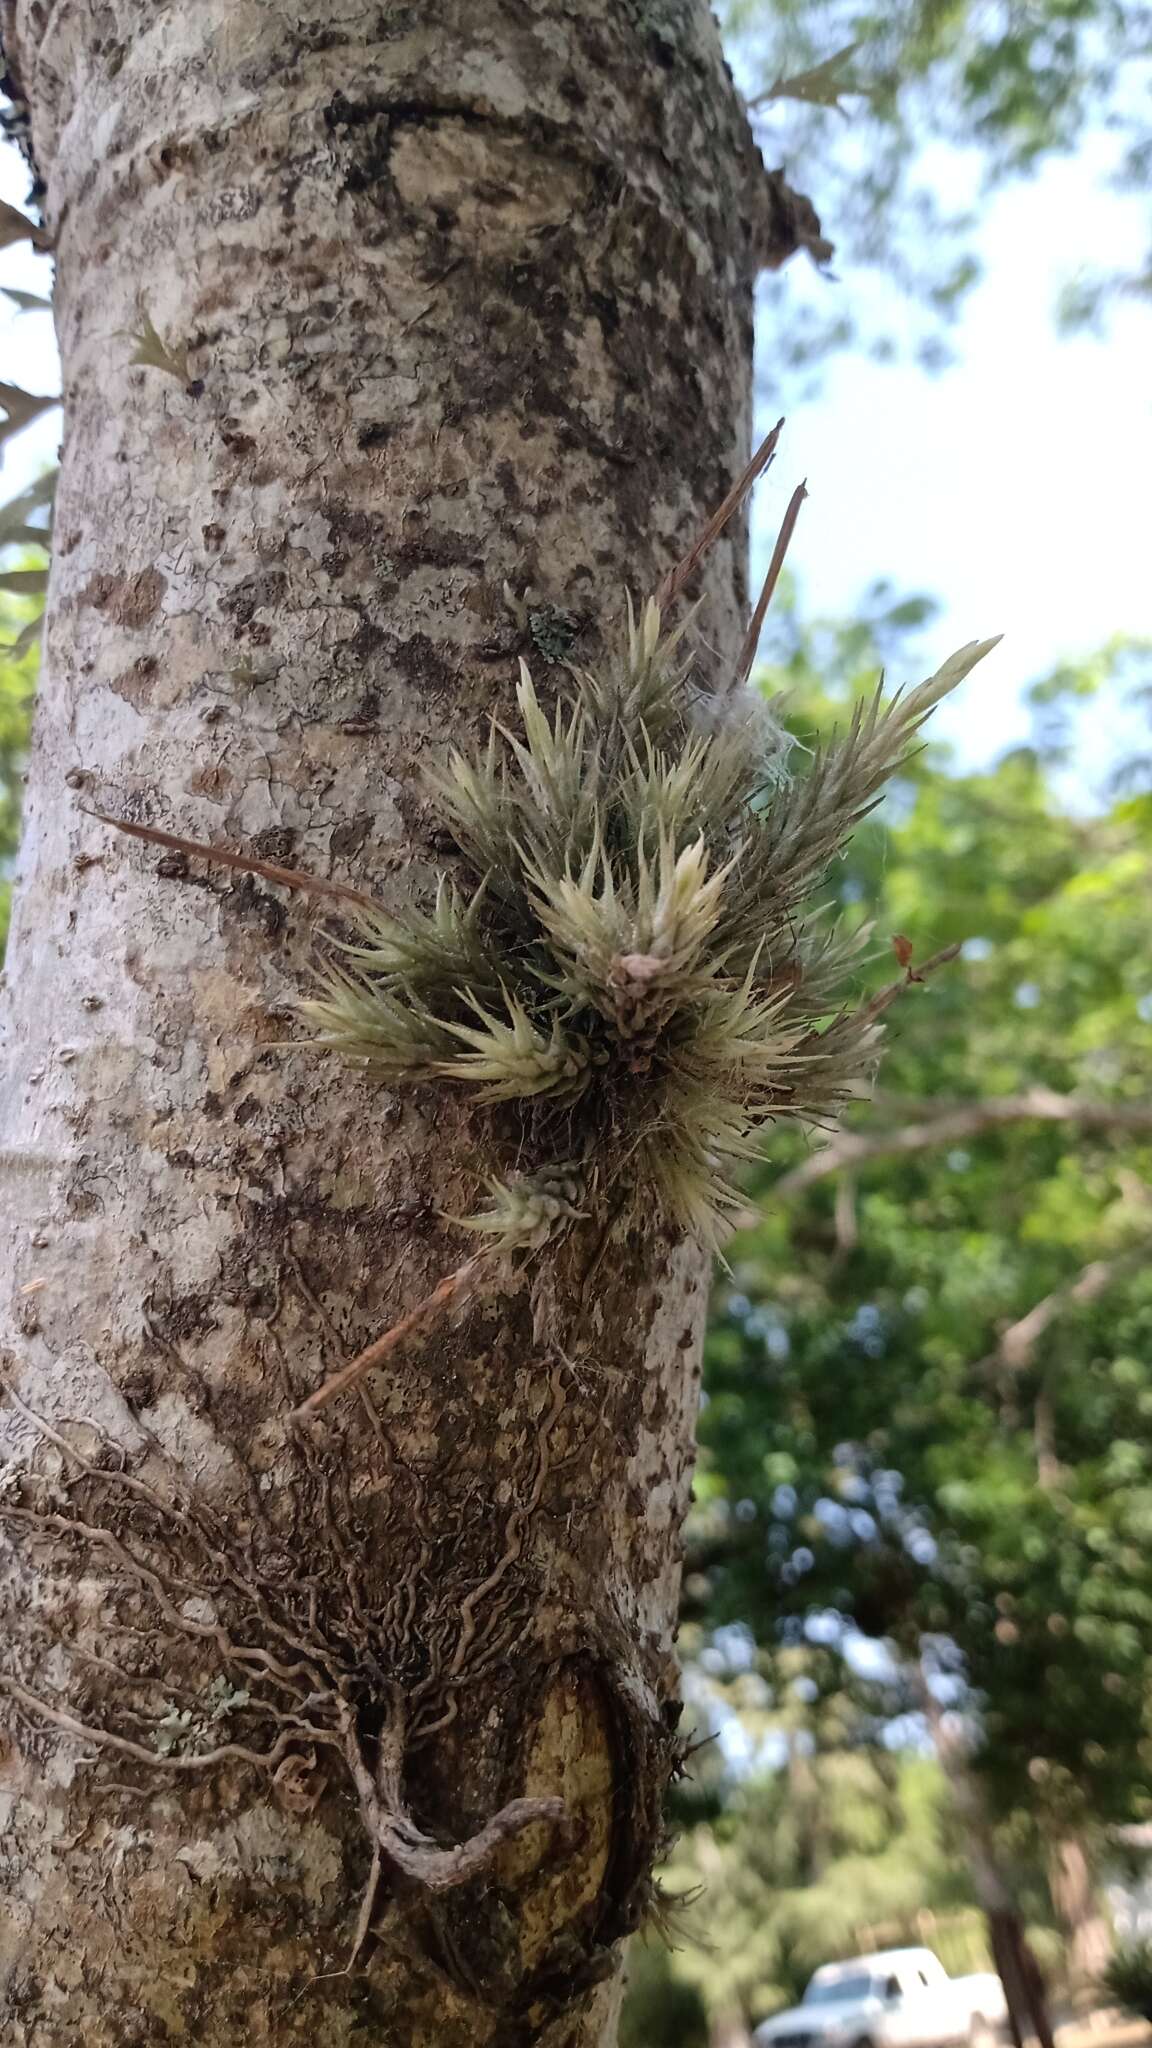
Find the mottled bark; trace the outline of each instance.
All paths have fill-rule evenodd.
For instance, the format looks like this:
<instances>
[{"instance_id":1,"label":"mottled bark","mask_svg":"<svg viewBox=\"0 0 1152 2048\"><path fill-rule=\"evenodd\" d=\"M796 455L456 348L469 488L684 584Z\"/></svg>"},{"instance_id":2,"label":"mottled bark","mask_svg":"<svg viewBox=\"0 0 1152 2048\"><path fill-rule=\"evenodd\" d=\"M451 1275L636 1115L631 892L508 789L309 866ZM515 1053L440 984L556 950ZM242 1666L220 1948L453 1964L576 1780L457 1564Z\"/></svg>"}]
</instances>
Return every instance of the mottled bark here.
<instances>
[{"instance_id":1,"label":"mottled bark","mask_svg":"<svg viewBox=\"0 0 1152 2048\"><path fill-rule=\"evenodd\" d=\"M591 2044L612 2037L619 1940L642 1914L678 1717L674 1639L680 1521L688 1491L706 1274L699 1254L652 1224L598 1266L590 1226L532 1279L506 1274L304 1431L288 1426L290 1408L462 1257L450 1216L473 1204L486 1139L454 1099L400 1099L287 1041L316 918L272 887L118 841L88 813L116 811L407 899L443 861L419 768L445 737L479 732L525 651L541 679L574 632L591 659L625 589L652 588L729 481L748 444L752 276L815 229L754 153L705 0L453 0L434 8L326 0L17 0L5 10L9 59L28 102L56 248L66 419L44 671L6 992L0 1242L0 1443L7 1458L0 1995L13 2048L209 2043ZM712 554L702 631L722 664L738 647L746 597L738 536ZM146 317L167 344L175 373L129 363ZM119 1752L69 1732L69 1715L117 1736ZM525 627L506 608L503 585L528 593Z\"/></svg>"}]
</instances>

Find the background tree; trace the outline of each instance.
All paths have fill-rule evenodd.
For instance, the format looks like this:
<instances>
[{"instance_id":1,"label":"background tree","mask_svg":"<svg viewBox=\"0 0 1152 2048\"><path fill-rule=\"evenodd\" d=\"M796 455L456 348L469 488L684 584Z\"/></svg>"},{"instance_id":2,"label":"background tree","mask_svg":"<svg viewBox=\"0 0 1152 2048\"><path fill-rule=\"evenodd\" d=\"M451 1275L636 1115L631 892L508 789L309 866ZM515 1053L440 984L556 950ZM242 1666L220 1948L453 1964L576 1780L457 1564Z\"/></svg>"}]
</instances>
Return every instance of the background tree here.
<instances>
[{"instance_id":1,"label":"background tree","mask_svg":"<svg viewBox=\"0 0 1152 2048\"><path fill-rule=\"evenodd\" d=\"M947 325L981 274L981 222L991 192L1076 149L1090 133L1106 143L1104 176L1117 191L1145 195L1152 186L1152 125L1149 120L1148 66L1152 53L1152 17L1140 0L1064 0L990 8L974 0L945 7L923 0L869 8L839 0L728 0L722 19L768 160L804 165L808 188L827 219L837 223L837 262L893 282L913 311L919 358L931 368L947 358ZM860 307L866 293L807 295L803 310L785 304L769 281L763 295L795 363L809 363L836 347L868 348L882 358L896 353L891 329ZM1069 217L1063 320L1068 325L1098 319L1117 296L1146 296L1152 287L1152 259L1123 275L1109 271Z\"/></svg>"},{"instance_id":2,"label":"background tree","mask_svg":"<svg viewBox=\"0 0 1152 2048\"><path fill-rule=\"evenodd\" d=\"M673 2039L686 1985L699 1991L715 2043L745 2041L759 2019L798 2000L812 1971L826 1960L880 1947L928 1941L956 1974L989 1966L983 1931L944 1777L933 1755L898 1734L911 1698L895 1669L887 1679L862 1677L833 1642L761 1650L738 1628L723 1629L710 1643L691 1624L686 1632L693 1709L704 1723L714 1719L721 1738L694 1753L690 1775L673 1798L676 1839L664 1881L669 1894L664 1950L646 1937L639 1990L625 2009L638 2048L657 2048L666 2023Z\"/></svg>"},{"instance_id":3,"label":"background tree","mask_svg":"<svg viewBox=\"0 0 1152 2048\"><path fill-rule=\"evenodd\" d=\"M1105 1829L1148 1811L1149 1740L1148 1369L1149 1118L1144 1095L1149 984L1141 943L1152 806L1133 778L1100 816L1070 809L1062 789L1061 714L1077 691L1140 685L1141 649L1116 647L1097 664L1053 678L1036 691L1044 742L978 774L957 776L939 756L922 756L886 813L858 834L838 881L843 904L880 899L880 932L914 934L917 949L962 939L962 962L923 993L886 1071L883 1092L848 1132L761 1183L764 1221L737 1243L709 1343L701 1461L686 1587L694 1615L715 1625L740 1621L770 1644L811 1615L836 1615L916 1661L925 1655L981 1730L976 1762L994 1823L1032 1830L1073 1940L1073 1971L1091 1977L1099 1966L1101 1931L1088 1872ZM915 610L882 601L868 626L791 632L779 652L805 718L824 715L830 678L850 694Z\"/></svg>"}]
</instances>

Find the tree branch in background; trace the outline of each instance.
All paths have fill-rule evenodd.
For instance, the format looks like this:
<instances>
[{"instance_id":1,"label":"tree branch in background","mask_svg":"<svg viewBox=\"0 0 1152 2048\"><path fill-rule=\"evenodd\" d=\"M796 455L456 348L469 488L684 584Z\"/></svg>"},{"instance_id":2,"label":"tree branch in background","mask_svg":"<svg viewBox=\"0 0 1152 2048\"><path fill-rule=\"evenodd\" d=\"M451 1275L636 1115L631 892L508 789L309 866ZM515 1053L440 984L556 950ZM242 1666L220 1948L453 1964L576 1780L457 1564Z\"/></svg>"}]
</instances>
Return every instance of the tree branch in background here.
<instances>
[{"instance_id":1,"label":"tree branch in background","mask_svg":"<svg viewBox=\"0 0 1152 2048\"><path fill-rule=\"evenodd\" d=\"M1152 1243L1142 1242L1111 1259L1097 1259L1086 1265L1072 1282L1051 1292L1002 1332L996 1350L983 1360L977 1370L989 1371L999 1367L1018 1374L1032 1362L1037 1344L1056 1319L1068 1309L1092 1302L1127 1274L1138 1270L1152 1258Z\"/></svg>"},{"instance_id":2,"label":"tree branch in background","mask_svg":"<svg viewBox=\"0 0 1152 2048\"><path fill-rule=\"evenodd\" d=\"M805 1161L781 1177L772 1190L775 1196L791 1196L850 1165L857 1166L873 1159L914 1153L959 1142L1001 1125L1025 1121L1068 1123L1087 1129L1152 1134L1152 1105L1092 1101L1035 1086L1016 1095L979 1099L950 1108L943 1113L881 1131L841 1132ZM887 1113L897 1115L903 1106L896 1098L881 1105ZM885 989L881 996L891 1001L892 995Z\"/></svg>"},{"instance_id":3,"label":"tree branch in background","mask_svg":"<svg viewBox=\"0 0 1152 2048\"><path fill-rule=\"evenodd\" d=\"M979 1362L974 1371L999 1383L1005 1409L1012 1412L1016 1423L1013 1381L1033 1363L1037 1346L1055 1320L1068 1309L1090 1303L1128 1274L1137 1271L1152 1258L1152 1243L1144 1241L1113 1257L1090 1261L1071 1282L1052 1291L1001 1332L996 1349ZM1060 1483L1063 1469L1057 1450L1055 1414L1050 1384L1042 1382L1034 1393L1032 1433L1038 1480L1042 1489L1052 1489Z\"/></svg>"},{"instance_id":4,"label":"tree branch in background","mask_svg":"<svg viewBox=\"0 0 1152 2048\"><path fill-rule=\"evenodd\" d=\"M918 966L914 964L910 942L899 936L892 941L903 970L900 976L878 991L863 1004L862 1014L870 1019L878 1018L911 986L923 983L927 976L956 958L960 950L960 942L954 942L938 950Z\"/></svg>"}]
</instances>

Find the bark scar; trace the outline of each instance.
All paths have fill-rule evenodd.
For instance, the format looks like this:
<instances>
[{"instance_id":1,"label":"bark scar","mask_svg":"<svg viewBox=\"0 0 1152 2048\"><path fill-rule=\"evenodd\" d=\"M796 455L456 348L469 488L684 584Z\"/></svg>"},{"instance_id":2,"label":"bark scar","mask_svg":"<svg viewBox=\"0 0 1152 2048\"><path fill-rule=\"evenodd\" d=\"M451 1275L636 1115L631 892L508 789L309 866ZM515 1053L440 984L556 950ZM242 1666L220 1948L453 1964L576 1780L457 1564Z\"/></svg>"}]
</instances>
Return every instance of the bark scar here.
<instances>
[{"instance_id":1,"label":"bark scar","mask_svg":"<svg viewBox=\"0 0 1152 2048\"><path fill-rule=\"evenodd\" d=\"M474 1834L450 1848L439 1845L419 1829L405 1807L401 1787L403 1736L397 1726L381 1734L375 1773L368 1765L350 1713L345 1722L346 1756L368 1832L386 1863L427 1890L441 1893L452 1889L483 1873L504 1843L530 1827L542 1823L550 1827L554 1843L567 1831L568 1812L560 1797L519 1797L508 1802Z\"/></svg>"}]
</instances>

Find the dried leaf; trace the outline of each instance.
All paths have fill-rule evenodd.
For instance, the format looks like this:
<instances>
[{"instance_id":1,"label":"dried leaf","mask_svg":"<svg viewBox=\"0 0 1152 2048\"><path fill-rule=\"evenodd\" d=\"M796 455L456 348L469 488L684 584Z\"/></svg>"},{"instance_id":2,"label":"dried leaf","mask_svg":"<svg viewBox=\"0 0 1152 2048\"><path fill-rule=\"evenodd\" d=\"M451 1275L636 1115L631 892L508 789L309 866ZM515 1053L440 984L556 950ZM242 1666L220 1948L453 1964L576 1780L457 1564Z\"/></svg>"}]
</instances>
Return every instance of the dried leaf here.
<instances>
[{"instance_id":1,"label":"dried leaf","mask_svg":"<svg viewBox=\"0 0 1152 2048\"><path fill-rule=\"evenodd\" d=\"M284 887L354 902L374 912L380 908L369 895L350 886L310 875L234 851L98 812L91 812L92 816L122 832L146 842L205 859L212 863L257 876ZM0 587L4 587L5 579L0 575Z\"/></svg>"},{"instance_id":2,"label":"dried leaf","mask_svg":"<svg viewBox=\"0 0 1152 2048\"><path fill-rule=\"evenodd\" d=\"M43 612L27 622L14 642L0 645L0 651L16 662L23 658L39 640L44 624Z\"/></svg>"},{"instance_id":3,"label":"dried leaf","mask_svg":"<svg viewBox=\"0 0 1152 2048\"><path fill-rule=\"evenodd\" d=\"M750 105L755 108L782 98L791 98L808 105L828 107L843 112L840 102L842 94L865 96L870 88L852 78L849 65L861 45L856 40L831 56L805 71L788 78L780 78L751 101Z\"/></svg>"},{"instance_id":4,"label":"dried leaf","mask_svg":"<svg viewBox=\"0 0 1152 2048\"><path fill-rule=\"evenodd\" d=\"M892 947L900 966L908 969L914 954L914 948L910 939L903 934L894 934L892 938Z\"/></svg>"},{"instance_id":5,"label":"dried leaf","mask_svg":"<svg viewBox=\"0 0 1152 2048\"><path fill-rule=\"evenodd\" d=\"M19 570L0 572L0 589L21 595L41 594L46 591L48 580L48 569Z\"/></svg>"},{"instance_id":6,"label":"dried leaf","mask_svg":"<svg viewBox=\"0 0 1152 2048\"><path fill-rule=\"evenodd\" d=\"M7 203L0 201L0 250L26 240L38 249L45 250L51 246L47 233L18 210Z\"/></svg>"},{"instance_id":7,"label":"dried leaf","mask_svg":"<svg viewBox=\"0 0 1152 2048\"><path fill-rule=\"evenodd\" d=\"M146 311L142 313L142 329L131 337L136 345L130 360L131 365L154 367L170 375L186 386L190 380L186 343L169 345L164 342Z\"/></svg>"},{"instance_id":8,"label":"dried leaf","mask_svg":"<svg viewBox=\"0 0 1152 2048\"><path fill-rule=\"evenodd\" d=\"M15 385L0 382L0 405L6 416L0 428L0 443L10 438L42 413L60 404L59 394L32 394Z\"/></svg>"}]
</instances>

